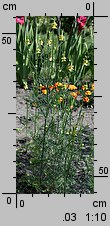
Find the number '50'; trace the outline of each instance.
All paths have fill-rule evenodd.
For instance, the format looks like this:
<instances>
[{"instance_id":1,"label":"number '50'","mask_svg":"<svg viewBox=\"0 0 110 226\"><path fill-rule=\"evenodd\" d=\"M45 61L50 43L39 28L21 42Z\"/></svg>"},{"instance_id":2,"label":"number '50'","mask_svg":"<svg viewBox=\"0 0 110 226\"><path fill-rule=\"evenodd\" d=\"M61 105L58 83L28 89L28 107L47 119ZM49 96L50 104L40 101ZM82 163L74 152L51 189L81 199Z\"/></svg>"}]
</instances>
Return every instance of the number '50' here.
<instances>
[{"instance_id":1,"label":"number '50'","mask_svg":"<svg viewBox=\"0 0 110 226\"><path fill-rule=\"evenodd\" d=\"M11 37L2 37L2 44L11 44Z\"/></svg>"}]
</instances>

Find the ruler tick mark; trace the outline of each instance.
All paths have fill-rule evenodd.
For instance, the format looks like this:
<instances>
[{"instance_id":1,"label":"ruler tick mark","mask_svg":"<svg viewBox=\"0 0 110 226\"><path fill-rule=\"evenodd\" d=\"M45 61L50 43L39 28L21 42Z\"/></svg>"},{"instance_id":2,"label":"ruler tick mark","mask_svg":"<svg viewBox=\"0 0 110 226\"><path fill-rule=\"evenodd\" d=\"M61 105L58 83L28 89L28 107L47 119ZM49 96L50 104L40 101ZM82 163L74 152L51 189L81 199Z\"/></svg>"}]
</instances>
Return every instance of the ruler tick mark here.
<instances>
[{"instance_id":1,"label":"ruler tick mark","mask_svg":"<svg viewBox=\"0 0 110 226\"><path fill-rule=\"evenodd\" d=\"M17 113L8 113L9 115L13 114L12 115Z\"/></svg>"},{"instance_id":2,"label":"ruler tick mark","mask_svg":"<svg viewBox=\"0 0 110 226\"><path fill-rule=\"evenodd\" d=\"M17 193L16 196L16 209L17 207L17 201L18 203L17 198Z\"/></svg>"},{"instance_id":3,"label":"ruler tick mark","mask_svg":"<svg viewBox=\"0 0 110 226\"><path fill-rule=\"evenodd\" d=\"M3 33L1 34L10 35L16 35L16 33Z\"/></svg>"},{"instance_id":4,"label":"ruler tick mark","mask_svg":"<svg viewBox=\"0 0 110 226\"><path fill-rule=\"evenodd\" d=\"M93 177L100 178L105 178L109 176L103 176L97 175Z\"/></svg>"},{"instance_id":5,"label":"ruler tick mark","mask_svg":"<svg viewBox=\"0 0 110 226\"><path fill-rule=\"evenodd\" d=\"M102 98L102 96L100 95L98 96L93 96L96 98Z\"/></svg>"}]
</instances>

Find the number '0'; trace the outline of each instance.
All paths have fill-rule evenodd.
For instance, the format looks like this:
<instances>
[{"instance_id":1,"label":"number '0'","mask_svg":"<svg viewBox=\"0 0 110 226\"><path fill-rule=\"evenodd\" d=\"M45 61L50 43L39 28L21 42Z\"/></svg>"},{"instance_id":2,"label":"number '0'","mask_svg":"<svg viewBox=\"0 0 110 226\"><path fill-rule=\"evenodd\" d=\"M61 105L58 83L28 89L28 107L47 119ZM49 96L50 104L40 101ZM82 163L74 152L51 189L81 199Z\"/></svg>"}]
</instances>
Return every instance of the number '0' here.
<instances>
[{"instance_id":1,"label":"number '0'","mask_svg":"<svg viewBox=\"0 0 110 226\"><path fill-rule=\"evenodd\" d=\"M86 3L86 10L90 10L90 3Z\"/></svg>"},{"instance_id":2,"label":"number '0'","mask_svg":"<svg viewBox=\"0 0 110 226\"><path fill-rule=\"evenodd\" d=\"M7 197L7 204L11 204L11 197Z\"/></svg>"}]
</instances>

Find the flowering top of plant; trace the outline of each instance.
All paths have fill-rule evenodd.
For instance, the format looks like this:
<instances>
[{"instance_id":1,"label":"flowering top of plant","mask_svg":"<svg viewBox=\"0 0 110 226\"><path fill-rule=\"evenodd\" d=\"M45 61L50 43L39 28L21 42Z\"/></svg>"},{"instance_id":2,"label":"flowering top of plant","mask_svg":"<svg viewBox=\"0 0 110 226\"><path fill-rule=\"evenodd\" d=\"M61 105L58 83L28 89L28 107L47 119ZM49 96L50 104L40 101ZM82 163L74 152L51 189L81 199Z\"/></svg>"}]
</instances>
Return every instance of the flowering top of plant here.
<instances>
[{"instance_id":1,"label":"flowering top of plant","mask_svg":"<svg viewBox=\"0 0 110 226\"><path fill-rule=\"evenodd\" d=\"M26 39L26 44L28 45L32 44L31 43L29 39Z\"/></svg>"},{"instance_id":2,"label":"flowering top of plant","mask_svg":"<svg viewBox=\"0 0 110 226\"><path fill-rule=\"evenodd\" d=\"M84 59L83 64L83 65L88 66L89 61L86 59Z\"/></svg>"},{"instance_id":3,"label":"flowering top of plant","mask_svg":"<svg viewBox=\"0 0 110 226\"><path fill-rule=\"evenodd\" d=\"M72 105L71 104L70 108L73 109L74 102L76 107L77 102L82 100L82 101L86 107L88 103L90 105L93 100L93 92L92 88L94 88L94 84L90 85L85 84L81 87L79 89L81 90L78 90L78 87L73 84L69 84L64 82L57 82L52 85L48 86L40 84L39 89L40 89L42 94L45 95L47 95L47 92L50 96L51 94L55 96L54 100L58 102L57 103L61 104L63 102L65 103L66 98L71 98L69 99ZM66 89L66 94L65 92ZM63 92L64 90L64 94ZM74 99L71 99L72 98Z\"/></svg>"},{"instance_id":4,"label":"flowering top of plant","mask_svg":"<svg viewBox=\"0 0 110 226\"><path fill-rule=\"evenodd\" d=\"M76 100L77 97L77 93L75 92L71 92L70 95L74 97Z\"/></svg>"},{"instance_id":5,"label":"flowering top of plant","mask_svg":"<svg viewBox=\"0 0 110 226\"><path fill-rule=\"evenodd\" d=\"M88 89L85 93L85 95L91 95L93 93L89 90Z\"/></svg>"},{"instance_id":6,"label":"flowering top of plant","mask_svg":"<svg viewBox=\"0 0 110 226\"><path fill-rule=\"evenodd\" d=\"M77 87L74 85L70 84L68 87L69 90L77 90Z\"/></svg>"},{"instance_id":7,"label":"flowering top of plant","mask_svg":"<svg viewBox=\"0 0 110 226\"><path fill-rule=\"evenodd\" d=\"M23 25L25 21L24 18L24 16L20 17L16 17L16 23L20 23L18 24Z\"/></svg>"},{"instance_id":8,"label":"flowering top of plant","mask_svg":"<svg viewBox=\"0 0 110 226\"><path fill-rule=\"evenodd\" d=\"M83 100L86 104L87 103L89 102L89 98L88 97L84 97Z\"/></svg>"},{"instance_id":9,"label":"flowering top of plant","mask_svg":"<svg viewBox=\"0 0 110 226\"><path fill-rule=\"evenodd\" d=\"M41 53L41 51L38 47L36 51L37 54Z\"/></svg>"},{"instance_id":10,"label":"flowering top of plant","mask_svg":"<svg viewBox=\"0 0 110 226\"><path fill-rule=\"evenodd\" d=\"M63 35L59 35L59 41L64 41L64 36Z\"/></svg>"},{"instance_id":11,"label":"flowering top of plant","mask_svg":"<svg viewBox=\"0 0 110 226\"><path fill-rule=\"evenodd\" d=\"M59 86L63 86L63 84L59 82L56 82L54 86L56 87Z\"/></svg>"},{"instance_id":12,"label":"flowering top of plant","mask_svg":"<svg viewBox=\"0 0 110 226\"><path fill-rule=\"evenodd\" d=\"M43 46L43 44L44 44L42 40L40 40L40 45Z\"/></svg>"},{"instance_id":13,"label":"flowering top of plant","mask_svg":"<svg viewBox=\"0 0 110 226\"><path fill-rule=\"evenodd\" d=\"M47 94L47 90L46 87L41 84L40 83L40 87L38 88L40 88L42 93L45 95Z\"/></svg>"},{"instance_id":14,"label":"flowering top of plant","mask_svg":"<svg viewBox=\"0 0 110 226\"><path fill-rule=\"evenodd\" d=\"M24 89L27 90L28 88L27 82L24 81Z\"/></svg>"},{"instance_id":15,"label":"flowering top of plant","mask_svg":"<svg viewBox=\"0 0 110 226\"><path fill-rule=\"evenodd\" d=\"M94 88L94 84L92 84L91 89L93 92Z\"/></svg>"},{"instance_id":16,"label":"flowering top of plant","mask_svg":"<svg viewBox=\"0 0 110 226\"><path fill-rule=\"evenodd\" d=\"M63 98L61 96L58 101L60 104L63 100Z\"/></svg>"},{"instance_id":17,"label":"flowering top of plant","mask_svg":"<svg viewBox=\"0 0 110 226\"><path fill-rule=\"evenodd\" d=\"M88 89L88 85L84 84L86 85L82 85L82 90L87 90Z\"/></svg>"},{"instance_id":18,"label":"flowering top of plant","mask_svg":"<svg viewBox=\"0 0 110 226\"><path fill-rule=\"evenodd\" d=\"M63 62L67 61L66 60L66 58L64 54L63 53L61 60Z\"/></svg>"},{"instance_id":19,"label":"flowering top of plant","mask_svg":"<svg viewBox=\"0 0 110 226\"><path fill-rule=\"evenodd\" d=\"M78 32L81 32L85 25L86 25L87 17L83 16L79 16L81 17L77 18L78 28Z\"/></svg>"},{"instance_id":20,"label":"flowering top of plant","mask_svg":"<svg viewBox=\"0 0 110 226\"><path fill-rule=\"evenodd\" d=\"M74 66L72 65L68 65L68 69L71 73L74 69Z\"/></svg>"},{"instance_id":21,"label":"flowering top of plant","mask_svg":"<svg viewBox=\"0 0 110 226\"><path fill-rule=\"evenodd\" d=\"M52 29L57 29L57 23L54 21L52 24Z\"/></svg>"},{"instance_id":22,"label":"flowering top of plant","mask_svg":"<svg viewBox=\"0 0 110 226\"><path fill-rule=\"evenodd\" d=\"M42 89L42 93L46 95L47 93L47 89Z\"/></svg>"},{"instance_id":23,"label":"flowering top of plant","mask_svg":"<svg viewBox=\"0 0 110 226\"><path fill-rule=\"evenodd\" d=\"M51 46L52 42L52 40L50 38L47 42L47 45L50 46Z\"/></svg>"}]
</instances>

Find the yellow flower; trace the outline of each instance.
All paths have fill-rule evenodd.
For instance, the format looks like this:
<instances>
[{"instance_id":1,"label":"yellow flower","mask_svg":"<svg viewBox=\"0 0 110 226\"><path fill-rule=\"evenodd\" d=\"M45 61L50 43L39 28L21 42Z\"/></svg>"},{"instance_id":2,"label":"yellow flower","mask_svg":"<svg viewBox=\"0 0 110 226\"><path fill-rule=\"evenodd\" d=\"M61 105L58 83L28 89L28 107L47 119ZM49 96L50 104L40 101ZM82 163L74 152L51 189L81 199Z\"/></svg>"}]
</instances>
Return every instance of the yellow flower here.
<instances>
[{"instance_id":1,"label":"yellow flower","mask_svg":"<svg viewBox=\"0 0 110 226\"><path fill-rule=\"evenodd\" d=\"M44 41L40 40L40 45L43 46L43 42Z\"/></svg>"},{"instance_id":2,"label":"yellow flower","mask_svg":"<svg viewBox=\"0 0 110 226\"><path fill-rule=\"evenodd\" d=\"M24 89L27 90L28 88L27 82L23 82L24 84Z\"/></svg>"},{"instance_id":3,"label":"yellow flower","mask_svg":"<svg viewBox=\"0 0 110 226\"><path fill-rule=\"evenodd\" d=\"M57 29L57 23L54 21L51 25L53 26L50 28L54 29Z\"/></svg>"},{"instance_id":4,"label":"yellow flower","mask_svg":"<svg viewBox=\"0 0 110 226\"><path fill-rule=\"evenodd\" d=\"M71 73L74 69L74 66L70 65L68 65L68 69Z\"/></svg>"},{"instance_id":5,"label":"yellow flower","mask_svg":"<svg viewBox=\"0 0 110 226\"><path fill-rule=\"evenodd\" d=\"M64 89L67 89L68 88L68 84L63 84Z\"/></svg>"},{"instance_id":6,"label":"yellow flower","mask_svg":"<svg viewBox=\"0 0 110 226\"><path fill-rule=\"evenodd\" d=\"M83 85L82 88L83 91L88 89L88 85Z\"/></svg>"},{"instance_id":7,"label":"yellow flower","mask_svg":"<svg viewBox=\"0 0 110 226\"><path fill-rule=\"evenodd\" d=\"M77 93L75 92L71 92L70 95L74 97L76 100L77 97Z\"/></svg>"},{"instance_id":8,"label":"yellow flower","mask_svg":"<svg viewBox=\"0 0 110 226\"><path fill-rule=\"evenodd\" d=\"M42 93L46 95L47 94L47 90L45 85L44 87L41 83L40 85L39 89L40 88Z\"/></svg>"},{"instance_id":9,"label":"yellow flower","mask_svg":"<svg viewBox=\"0 0 110 226\"><path fill-rule=\"evenodd\" d=\"M56 87L61 86L63 86L63 84L59 82L57 82L53 85Z\"/></svg>"},{"instance_id":10,"label":"yellow flower","mask_svg":"<svg viewBox=\"0 0 110 226\"><path fill-rule=\"evenodd\" d=\"M32 107L37 107L37 103L33 102L32 105Z\"/></svg>"},{"instance_id":11,"label":"yellow flower","mask_svg":"<svg viewBox=\"0 0 110 226\"><path fill-rule=\"evenodd\" d=\"M92 84L91 89L93 92L94 88L94 84Z\"/></svg>"},{"instance_id":12,"label":"yellow flower","mask_svg":"<svg viewBox=\"0 0 110 226\"><path fill-rule=\"evenodd\" d=\"M80 95L80 91L76 91L77 95Z\"/></svg>"},{"instance_id":13,"label":"yellow flower","mask_svg":"<svg viewBox=\"0 0 110 226\"><path fill-rule=\"evenodd\" d=\"M63 100L63 98L61 96L58 101L60 104Z\"/></svg>"},{"instance_id":14,"label":"yellow flower","mask_svg":"<svg viewBox=\"0 0 110 226\"><path fill-rule=\"evenodd\" d=\"M32 44L31 43L29 39L26 39L26 44L28 45Z\"/></svg>"},{"instance_id":15,"label":"yellow flower","mask_svg":"<svg viewBox=\"0 0 110 226\"><path fill-rule=\"evenodd\" d=\"M66 58L64 54L63 53L61 60L63 62L67 61L66 60Z\"/></svg>"},{"instance_id":16,"label":"yellow flower","mask_svg":"<svg viewBox=\"0 0 110 226\"><path fill-rule=\"evenodd\" d=\"M38 88L42 89L46 89L46 87L41 84L40 83L40 87Z\"/></svg>"},{"instance_id":17,"label":"yellow flower","mask_svg":"<svg viewBox=\"0 0 110 226\"><path fill-rule=\"evenodd\" d=\"M59 35L59 41L64 41L64 36L63 35Z\"/></svg>"},{"instance_id":18,"label":"yellow flower","mask_svg":"<svg viewBox=\"0 0 110 226\"><path fill-rule=\"evenodd\" d=\"M75 85L71 85L71 83L68 87L69 90L77 90L77 87Z\"/></svg>"},{"instance_id":19,"label":"yellow flower","mask_svg":"<svg viewBox=\"0 0 110 226\"><path fill-rule=\"evenodd\" d=\"M84 97L83 100L84 102L88 103L89 102L89 98L88 97Z\"/></svg>"},{"instance_id":20,"label":"yellow flower","mask_svg":"<svg viewBox=\"0 0 110 226\"><path fill-rule=\"evenodd\" d=\"M37 54L41 53L41 52L40 48L37 48L36 52Z\"/></svg>"},{"instance_id":21,"label":"yellow flower","mask_svg":"<svg viewBox=\"0 0 110 226\"><path fill-rule=\"evenodd\" d=\"M47 45L50 46L51 46L52 42L52 40L50 38L47 42Z\"/></svg>"},{"instance_id":22,"label":"yellow flower","mask_svg":"<svg viewBox=\"0 0 110 226\"><path fill-rule=\"evenodd\" d=\"M89 61L86 59L84 59L83 64L83 65L88 66Z\"/></svg>"},{"instance_id":23,"label":"yellow flower","mask_svg":"<svg viewBox=\"0 0 110 226\"><path fill-rule=\"evenodd\" d=\"M91 91L87 90L85 93L85 95L91 95L93 93Z\"/></svg>"},{"instance_id":24,"label":"yellow flower","mask_svg":"<svg viewBox=\"0 0 110 226\"><path fill-rule=\"evenodd\" d=\"M42 89L42 91L41 89L42 93L46 95L47 93L47 89Z\"/></svg>"},{"instance_id":25,"label":"yellow flower","mask_svg":"<svg viewBox=\"0 0 110 226\"><path fill-rule=\"evenodd\" d=\"M58 86L63 86L63 84L59 82L58 81Z\"/></svg>"}]
</instances>

